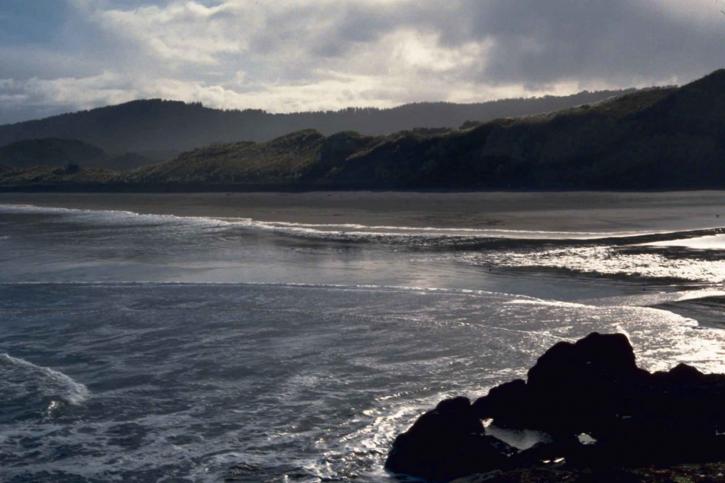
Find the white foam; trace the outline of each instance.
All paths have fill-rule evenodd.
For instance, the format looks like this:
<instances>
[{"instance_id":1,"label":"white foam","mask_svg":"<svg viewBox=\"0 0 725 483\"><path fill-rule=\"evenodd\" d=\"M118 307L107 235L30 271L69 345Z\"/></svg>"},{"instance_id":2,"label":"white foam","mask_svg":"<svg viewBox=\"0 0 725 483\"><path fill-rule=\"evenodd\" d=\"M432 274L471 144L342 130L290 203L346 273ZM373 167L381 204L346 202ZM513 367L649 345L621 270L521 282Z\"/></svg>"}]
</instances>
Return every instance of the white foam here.
<instances>
[{"instance_id":1,"label":"white foam","mask_svg":"<svg viewBox=\"0 0 725 483\"><path fill-rule=\"evenodd\" d=\"M259 221L253 220L252 224L261 228L287 230L291 232L308 233L316 233L328 235L373 236L379 236L432 235L447 237L505 238L518 239L566 239L581 240L646 235L651 233L634 231L616 232L557 231L541 230L525 230L482 228L413 226L379 225L367 225L350 223L330 224Z\"/></svg>"},{"instance_id":2,"label":"white foam","mask_svg":"<svg viewBox=\"0 0 725 483\"><path fill-rule=\"evenodd\" d=\"M669 240L655 242L644 244L645 246L666 247L681 247L700 250L725 250L725 234L716 234L692 238Z\"/></svg>"},{"instance_id":3,"label":"white foam","mask_svg":"<svg viewBox=\"0 0 725 483\"><path fill-rule=\"evenodd\" d=\"M648 292L640 294L634 294L621 296L603 297L581 301L587 305L606 306L610 306L614 305L623 306L651 306L668 303L682 302L707 298L712 297L720 297L725 296L725 290L721 287L707 287L709 288L674 291L668 291Z\"/></svg>"},{"instance_id":4,"label":"white foam","mask_svg":"<svg viewBox=\"0 0 725 483\"><path fill-rule=\"evenodd\" d=\"M539 248L520 250L479 252L464 253L458 257L462 262L480 266L489 266L513 268L558 269L594 275L631 276L659 279L676 279L712 283L721 283L725 281L725 260L702 260L687 258L671 258L658 253L633 253L616 249L609 246L575 246L544 249Z\"/></svg>"},{"instance_id":5,"label":"white foam","mask_svg":"<svg viewBox=\"0 0 725 483\"><path fill-rule=\"evenodd\" d=\"M86 222L103 225L116 225L120 226L131 225L181 224L211 226L226 226L236 224L248 224L251 220L242 218L231 220L227 220L219 218L188 216L180 216L168 214L147 214L121 210L98 210L40 206L29 204L0 204L0 213L18 214L38 214L61 215L73 221L80 222Z\"/></svg>"},{"instance_id":6,"label":"white foam","mask_svg":"<svg viewBox=\"0 0 725 483\"><path fill-rule=\"evenodd\" d=\"M85 385L76 381L72 378L64 373L49 367L36 365L24 359L13 357L6 353L0 354L0 362L8 365L11 370L20 370L28 373L21 375L27 377L26 384L30 384L37 385L38 389L50 396L58 396L62 398L67 402L74 405L78 405L89 399L90 393Z\"/></svg>"},{"instance_id":7,"label":"white foam","mask_svg":"<svg viewBox=\"0 0 725 483\"><path fill-rule=\"evenodd\" d=\"M40 206L29 204L0 204L0 213L53 214L66 216L76 221L115 225L151 225L167 223L199 225L209 227L239 227L262 230L276 233L336 241L377 240L392 242L411 239L472 241L484 239L543 240L592 240L641 236L671 233L675 232L617 231L613 232L525 230L489 228L377 225L368 225L353 223L306 223L256 220L251 218L188 216L181 216L168 214L148 214L119 210L98 210Z\"/></svg>"}]
</instances>

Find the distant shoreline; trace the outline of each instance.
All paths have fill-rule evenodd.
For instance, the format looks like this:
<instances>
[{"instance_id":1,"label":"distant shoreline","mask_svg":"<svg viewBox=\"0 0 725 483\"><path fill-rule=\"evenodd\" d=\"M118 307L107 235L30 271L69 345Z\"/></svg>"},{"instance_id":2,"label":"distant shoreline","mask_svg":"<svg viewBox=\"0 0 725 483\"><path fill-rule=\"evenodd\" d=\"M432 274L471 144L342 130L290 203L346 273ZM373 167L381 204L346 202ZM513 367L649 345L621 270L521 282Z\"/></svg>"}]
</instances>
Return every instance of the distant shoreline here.
<instances>
[{"instance_id":1,"label":"distant shoreline","mask_svg":"<svg viewBox=\"0 0 725 483\"><path fill-rule=\"evenodd\" d=\"M0 204L24 204L81 209L120 210L151 214L229 218L249 218L265 221L332 224L351 223L374 226L441 227L520 230L616 232L686 230L709 228L725 225L725 191L618 192L606 191L501 191L479 192L365 191L320 191L288 192L251 192L115 193L26 192L0 193Z\"/></svg>"},{"instance_id":2,"label":"distant shoreline","mask_svg":"<svg viewBox=\"0 0 725 483\"><path fill-rule=\"evenodd\" d=\"M144 194L228 194L241 193L245 194L266 193L327 193L331 192L358 193L428 193L451 194L486 193L671 193L696 192L725 192L725 186L720 185L691 187L651 188L573 188L569 189L560 187L529 189L525 188L492 188L488 189L444 188L422 188L370 187L362 185L357 187L306 185L298 186L286 184L274 185L171 185L159 186L98 184L80 188L68 185L6 186L0 185L0 193L27 193L107 194L139 193Z\"/></svg>"}]
</instances>

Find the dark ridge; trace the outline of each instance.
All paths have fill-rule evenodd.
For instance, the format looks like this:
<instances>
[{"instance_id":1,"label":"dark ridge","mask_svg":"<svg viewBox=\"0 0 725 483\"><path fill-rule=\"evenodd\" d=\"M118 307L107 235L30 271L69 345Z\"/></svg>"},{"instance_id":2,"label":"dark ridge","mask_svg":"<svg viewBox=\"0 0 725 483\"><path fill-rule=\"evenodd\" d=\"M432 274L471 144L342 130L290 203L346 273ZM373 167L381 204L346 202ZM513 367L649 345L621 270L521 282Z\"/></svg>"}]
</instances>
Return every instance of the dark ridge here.
<instances>
[{"instance_id":1,"label":"dark ridge","mask_svg":"<svg viewBox=\"0 0 725 483\"><path fill-rule=\"evenodd\" d=\"M263 142L218 143L187 151L170 161L87 183L65 178L61 181L0 174L0 189L23 189L92 190L172 191L331 190L451 190L462 191L491 190L623 190L725 189L725 71L720 71L680 88L649 88L592 104L586 104L553 113L469 123L457 129L422 127L384 135L369 135L348 130L329 136L322 130L302 130ZM148 110L151 106L143 102L123 106L129 110ZM184 138L185 127L166 132L169 137ZM172 109L186 109L182 103L170 103ZM200 112L213 112L199 105L192 107ZM167 102L153 104L162 112ZM115 107L89 113L114 112Z\"/></svg>"},{"instance_id":2,"label":"dark ridge","mask_svg":"<svg viewBox=\"0 0 725 483\"><path fill-rule=\"evenodd\" d=\"M0 145L27 139L52 137L81 140L98 146L112 154L137 152L159 161L169 159L181 152L205 145L243 141L265 142L293 131L311 128L328 135L341 131L353 130L367 135L383 135L416 127L439 128L455 128L467 121L481 122L503 117L513 117L554 111L588 103L593 103L631 91L582 92L574 95L558 97L552 96L524 99L511 99L472 104L436 103L415 103L388 109L366 108L350 108L337 111L327 111L274 114L259 110L220 110L207 108L198 103L187 103L155 99L134 101L123 104L55 116L43 119L0 126Z\"/></svg>"}]
</instances>

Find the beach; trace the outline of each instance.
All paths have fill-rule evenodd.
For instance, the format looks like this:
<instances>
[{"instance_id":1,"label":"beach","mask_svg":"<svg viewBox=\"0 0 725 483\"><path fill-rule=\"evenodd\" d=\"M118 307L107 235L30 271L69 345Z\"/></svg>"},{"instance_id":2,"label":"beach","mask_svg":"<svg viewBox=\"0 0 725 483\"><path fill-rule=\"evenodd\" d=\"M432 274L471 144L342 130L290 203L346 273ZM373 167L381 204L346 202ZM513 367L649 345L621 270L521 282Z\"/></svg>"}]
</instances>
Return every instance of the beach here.
<instances>
[{"instance_id":1,"label":"beach","mask_svg":"<svg viewBox=\"0 0 725 483\"><path fill-rule=\"evenodd\" d=\"M494 228L517 230L625 232L640 230L687 230L725 225L725 191L683 191L642 193L614 192L484 192L480 193L370 192L248 193L187 193L169 194L133 193L0 193L0 203L14 203L82 209L125 210L141 213L217 217L247 217L255 220L328 224L342 223L375 226Z\"/></svg>"}]
</instances>

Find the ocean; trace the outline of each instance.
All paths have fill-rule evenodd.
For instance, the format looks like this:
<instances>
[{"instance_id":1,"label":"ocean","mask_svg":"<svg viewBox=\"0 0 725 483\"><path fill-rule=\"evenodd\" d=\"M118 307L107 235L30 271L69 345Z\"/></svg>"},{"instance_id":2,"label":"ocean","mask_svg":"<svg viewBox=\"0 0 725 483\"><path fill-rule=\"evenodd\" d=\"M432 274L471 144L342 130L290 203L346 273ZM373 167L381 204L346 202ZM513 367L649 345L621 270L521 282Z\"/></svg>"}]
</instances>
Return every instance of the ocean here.
<instances>
[{"instance_id":1,"label":"ocean","mask_svg":"<svg viewBox=\"0 0 725 483\"><path fill-rule=\"evenodd\" d=\"M556 341L577 339L593 331L627 333L642 367L657 371L685 361L707 372L725 372L725 334L720 326L725 268L725 233L714 216L685 229L648 221L638 210L630 213L631 222L608 229L572 229L443 223L411 225L389 213L380 224L343 207L332 221L228 216L164 214L117 209L60 207L1 199L0 208L0 480L4 481L393 481L381 467L393 438L439 400L453 395L482 396L493 386L522 375Z\"/></svg>"}]
</instances>

